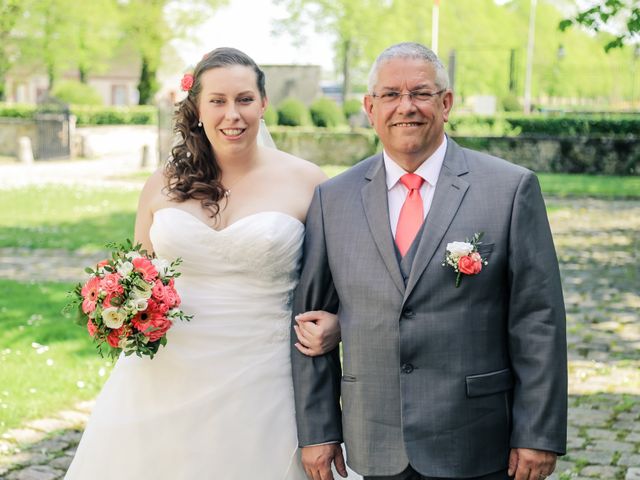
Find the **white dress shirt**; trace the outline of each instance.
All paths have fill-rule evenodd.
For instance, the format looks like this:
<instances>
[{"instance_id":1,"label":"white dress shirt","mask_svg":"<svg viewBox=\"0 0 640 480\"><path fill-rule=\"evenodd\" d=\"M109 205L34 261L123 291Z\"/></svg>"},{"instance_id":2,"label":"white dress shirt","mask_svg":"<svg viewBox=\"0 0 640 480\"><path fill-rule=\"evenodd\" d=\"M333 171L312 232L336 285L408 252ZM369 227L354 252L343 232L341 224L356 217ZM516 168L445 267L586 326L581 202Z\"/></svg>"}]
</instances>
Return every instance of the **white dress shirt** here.
<instances>
[{"instance_id":1,"label":"white dress shirt","mask_svg":"<svg viewBox=\"0 0 640 480\"><path fill-rule=\"evenodd\" d=\"M400 178L408 172L401 167L383 149L383 157L386 174L386 180L388 191L388 201L390 225L394 239L395 238L398 221L401 209L404 203L409 191L400 181ZM431 206L435 191L436 184L442 167L447 146L447 138L445 134L443 141L433 154L422 163L414 173L420 176L425 180L420 189L420 193L423 203L423 214L425 219Z\"/></svg>"}]
</instances>

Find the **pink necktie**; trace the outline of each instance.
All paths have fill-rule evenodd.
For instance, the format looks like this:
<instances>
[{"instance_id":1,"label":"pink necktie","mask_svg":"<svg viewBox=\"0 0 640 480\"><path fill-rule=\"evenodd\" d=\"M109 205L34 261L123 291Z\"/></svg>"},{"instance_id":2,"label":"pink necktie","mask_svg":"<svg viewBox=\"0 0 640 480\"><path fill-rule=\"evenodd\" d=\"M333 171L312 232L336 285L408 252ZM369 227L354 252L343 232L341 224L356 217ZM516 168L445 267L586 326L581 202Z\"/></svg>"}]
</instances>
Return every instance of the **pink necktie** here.
<instances>
[{"instance_id":1,"label":"pink necktie","mask_svg":"<svg viewBox=\"0 0 640 480\"><path fill-rule=\"evenodd\" d=\"M399 181L410 190L401 209L397 226L395 240L398 248L402 256L406 254L410 247L424 220L423 207L423 202L419 191L424 179L418 175L411 173L403 175Z\"/></svg>"}]
</instances>

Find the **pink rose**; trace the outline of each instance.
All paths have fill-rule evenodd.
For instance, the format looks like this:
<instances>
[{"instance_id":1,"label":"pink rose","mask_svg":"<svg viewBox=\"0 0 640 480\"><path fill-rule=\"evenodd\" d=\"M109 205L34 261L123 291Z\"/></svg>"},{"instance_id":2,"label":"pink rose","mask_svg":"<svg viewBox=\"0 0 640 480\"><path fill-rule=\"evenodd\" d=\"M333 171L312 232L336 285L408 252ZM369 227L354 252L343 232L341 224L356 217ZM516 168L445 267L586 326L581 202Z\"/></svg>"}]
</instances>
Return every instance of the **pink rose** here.
<instances>
[{"instance_id":1,"label":"pink rose","mask_svg":"<svg viewBox=\"0 0 640 480\"><path fill-rule=\"evenodd\" d=\"M156 281L152 290L152 295L154 300L156 300L160 302L164 301L165 295L165 288L164 286L160 280L156 280Z\"/></svg>"},{"instance_id":2,"label":"pink rose","mask_svg":"<svg viewBox=\"0 0 640 480\"><path fill-rule=\"evenodd\" d=\"M192 74L188 73L185 73L181 80L181 89L184 91L189 91L192 87L194 82L194 78Z\"/></svg>"},{"instance_id":3,"label":"pink rose","mask_svg":"<svg viewBox=\"0 0 640 480\"><path fill-rule=\"evenodd\" d=\"M109 294L120 294L124 292L122 285L120 285L120 280L122 277L117 273L112 273L104 276L101 283L101 288L105 290Z\"/></svg>"},{"instance_id":4,"label":"pink rose","mask_svg":"<svg viewBox=\"0 0 640 480\"><path fill-rule=\"evenodd\" d=\"M156 315L151 321L151 325L152 331L143 334L148 337L150 341L156 341L163 337L172 325L172 322L164 316Z\"/></svg>"},{"instance_id":5,"label":"pink rose","mask_svg":"<svg viewBox=\"0 0 640 480\"><path fill-rule=\"evenodd\" d=\"M156 269L149 259L142 257L134 258L132 262L134 269L142 274L145 281L150 282L155 280L158 275L158 273Z\"/></svg>"},{"instance_id":6,"label":"pink rose","mask_svg":"<svg viewBox=\"0 0 640 480\"><path fill-rule=\"evenodd\" d=\"M96 303L98 299L100 283L101 281L99 277L94 276L89 279L81 289L81 294L83 297L82 308L84 313L88 314L94 311L96 307Z\"/></svg>"},{"instance_id":7,"label":"pink rose","mask_svg":"<svg viewBox=\"0 0 640 480\"><path fill-rule=\"evenodd\" d=\"M106 259L97 263L97 264L96 268L100 268L105 266L109 264L109 261L110 260Z\"/></svg>"},{"instance_id":8,"label":"pink rose","mask_svg":"<svg viewBox=\"0 0 640 480\"><path fill-rule=\"evenodd\" d=\"M91 337L94 337L97 331L97 327L90 318L87 323L87 328L88 332Z\"/></svg>"},{"instance_id":9,"label":"pink rose","mask_svg":"<svg viewBox=\"0 0 640 480\"><path fill-rule=\"evenodd\" d=\"M119 292L115 293L108 293L102 301L102 305L104 308L108 308L114 306L120 306L122 302L121 300L118 295L124 292ZM111 301L115 298L120 300L114 305Z\"/></svg>"},{"instance_id":10,"label":"pink rose","mask_svg":"<svg viewBox=\"0 0 640 480\"><path fill-rule=\"evenodd\" d=\"M469 275L474 275L479 273L482 269L482 263L480 255L477 252L461 257L458 262L458 268L460 272Z\"/></svg>"},{"instance_id":11,"label":"pink rose","mask_svg":"<svg viewBox=\"0 0 640 480\"><path fill-rule=\"evenodd\" d=\"M120 328L112 330L107 337L107 341L111 347L116 348L118 348L121 334L124 327L120 327Z\"/></svg>"},{"instance_id":12,"label":"pink rose","mask_svg":"<svg viewBox=\"0 0 640 480\"><path fill-rule=\"evenodd\" d=\"M180 304L180 298L176 290L172 286L168 285L164 287L164 303L168 305L171 309L172 308Z\"/></svg>"}]
</instances>

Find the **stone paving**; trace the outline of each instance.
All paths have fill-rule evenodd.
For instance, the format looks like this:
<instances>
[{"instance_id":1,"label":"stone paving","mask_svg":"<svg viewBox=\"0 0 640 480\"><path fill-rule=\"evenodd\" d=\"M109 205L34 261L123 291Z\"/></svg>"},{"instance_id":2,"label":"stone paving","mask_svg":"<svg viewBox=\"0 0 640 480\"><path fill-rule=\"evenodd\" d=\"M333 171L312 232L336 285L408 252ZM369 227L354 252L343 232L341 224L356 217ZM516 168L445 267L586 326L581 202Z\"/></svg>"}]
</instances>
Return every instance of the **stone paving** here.
<instances>
[{"instance_id":1,"label":"stone paving","mask_svg":"<svg viewBox=\"0 0 640 480\"><path fill-rule=\"evenodd\" d=\"M640 324L637 319L640 308L640 272L638 267L640 240L640 201L559 200L549 199L550 217L561 266L567 311L570 383L568 455L560 458L551 480L588 479L623 480L640 480ZM62 478L71 460L92 406L91 402L86 402L47 418L27 423L18 429L10 430L0 437L0 480L57 480ZM51 280L70 281L81 277L83 267L102 256L70 256L65 252L0 249L0 277L20 279L41 277L45 255L50 273L52 256L59 267Z\"/></svg>"}]
</instances>

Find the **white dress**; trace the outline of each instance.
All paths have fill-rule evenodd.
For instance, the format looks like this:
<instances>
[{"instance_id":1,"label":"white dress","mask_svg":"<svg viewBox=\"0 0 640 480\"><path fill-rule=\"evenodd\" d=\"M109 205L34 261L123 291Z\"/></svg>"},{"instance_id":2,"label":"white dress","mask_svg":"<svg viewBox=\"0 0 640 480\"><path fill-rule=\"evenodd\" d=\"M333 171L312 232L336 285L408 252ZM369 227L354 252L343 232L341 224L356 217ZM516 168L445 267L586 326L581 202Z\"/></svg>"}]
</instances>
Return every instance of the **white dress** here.
<instances>
[{"instance_id":1,"label":"white dress","mask_svg":"<svg viewBox=\"0 0 640 480\"><path fill-rule=\"evenodd\" d=\"M306 480L297 448L289 341L292 292L297 283L304 227L297 219L280 212L262 212L241 219L220 231L214 230L186 211L175 208L164 208L156 212L150 234L154 250L160 258L183 258L176 286L182 300L182 309L194 318L189 322L176 322L168 334L168 344L151 360L133 356L120 358L97 400L93 413L65 478L71 480L194 480L214 479L227 480Z\"/></svg>"}]
</instances>

